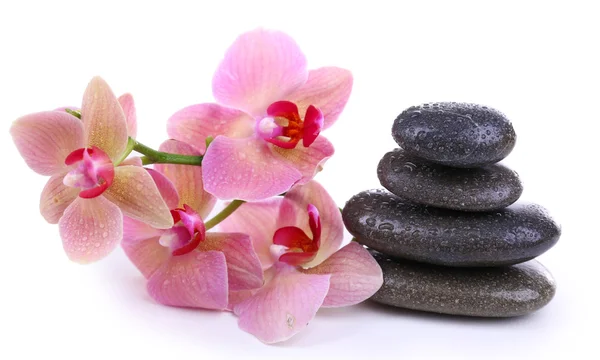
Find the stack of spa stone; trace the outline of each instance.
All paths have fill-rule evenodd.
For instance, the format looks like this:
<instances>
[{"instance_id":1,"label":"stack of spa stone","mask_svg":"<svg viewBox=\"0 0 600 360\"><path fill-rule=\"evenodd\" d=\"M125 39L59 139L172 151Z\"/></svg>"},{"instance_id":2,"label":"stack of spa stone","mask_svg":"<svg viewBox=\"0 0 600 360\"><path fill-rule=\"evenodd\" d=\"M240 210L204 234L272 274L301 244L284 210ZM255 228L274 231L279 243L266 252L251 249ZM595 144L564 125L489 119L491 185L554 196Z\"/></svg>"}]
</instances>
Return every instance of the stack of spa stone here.
<instances>
[{"instance_id":1,"label":"stack of spa stone","mask_svg":"<svg viewBox=\"0 0 600 360\"><path fill-rule=\"evenodd\" d=\"M371 300L394 306L449 314L491 317L503 317L527 314L546 305L554 296L555 284L551 274L539 263L533 259L551 248L559 240L560 228L542 207L535 204L517 202L523 189L517 173L498 163L511 152L517 138L510 121L499 111L484 106L460 103L434 103L408 108L395 120L392 132L395 140L402 147L386 154L379 163L378 174L381 183L387 190L364 191L350 199L343 210L344 223L357 241L369 247L383 270L384 284Z\"/></svg>"}]
</instances>

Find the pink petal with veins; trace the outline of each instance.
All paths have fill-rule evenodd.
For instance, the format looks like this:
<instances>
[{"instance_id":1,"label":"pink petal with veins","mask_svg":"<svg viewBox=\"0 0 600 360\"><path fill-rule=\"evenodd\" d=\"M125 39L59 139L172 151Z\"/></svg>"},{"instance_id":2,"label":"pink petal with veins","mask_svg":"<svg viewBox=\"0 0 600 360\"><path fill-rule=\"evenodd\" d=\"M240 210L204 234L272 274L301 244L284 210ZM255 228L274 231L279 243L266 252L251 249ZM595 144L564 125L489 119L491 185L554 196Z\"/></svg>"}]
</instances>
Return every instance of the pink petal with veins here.
<instances>
[{"instance_id":1,"label":"pink petal with veins","mask_svg":"<svg viewBox=\"0 0 600 360\"><path fill-rule=\"evenodd\" d=\"M187 204L199 214L201 218L205 219L214 207L217 199L213 196L204 190L204 186L202 178L202 167L198 166L166 164L156 164L154 168L169 178L175 187L179 195L179 203L177 207L182 207ZM160 151L186 155L192 155L197 156L201 154L190 145L176 140L166 140L159 148Z\"/></svg>"},{"instance_id":2,"label":"pink petal with veins","mask_svg":"<svg viewBox=\"0 0 600 360\"><path fill-rule=\"evenodd\" d=\"M129 137L136 138L137 132L137 120L135 104L134 100L132 95L128 93L122 95L117 99L122 108L124 113L127 125L127 133Z\"/></svg>"},{"instance_id":3,"label":"pink petal with veins","mask_svg":"<svg viewBox=\"0 0 600 360\"><path fill-rule=\"evenodd\" d=\"M164 175L160 172L153 169L146 168L146 171L150 174L158 189L165 203L169 209L176 209L179 205L179 196L177 190L172 182Z\"/></svg>"},{"instance_id":4,"label":"pink petal with veins","mask_svg":"<svg viewBox=\"0 0 600 360\"><path fill-rule=\"evenodd\" d=\"M312 204L318 209L321 222L321 242L317 253L315 259L303 266L309 268L318 265L334 253L339 249L343 240L343 233L344 227L339 209L337 205L326 191L320 184L314 180L304 185L300 185L296 186L286 194L281 205L277 228L281 228L287 226L294 226L298 227L308 234L310 234L309 217L307 210L308 205Z\"/></svg>"},{"instance_id":5,"label":"pink petal with veins","mask_svg":"<svg viewBox=\"0 0 600 360\"><path fill-rule=\"evenodd\" d=\"M309 269L303 270L304 273L311 274L331 274L329 291L323 303L322 307L337 307L353 305L361 302L372 296L381 286L383 282L382 272L381 268L365 248L361 245L353 241L335 253L319 265Z\"/></svg>"},{"instance_id":6,"label":"pink petal with veins","mask_svg":"<svg viewBox=\"0 0 600 360\"><path fill-rule=\"evenodd\" d=\"M65 186L63 183L63 179L66 174L63 173L50 178L46 184L41 194L39 207L42 215L46 221L52 224L58 223L65 210L77 197L79 193L79 189Z\"/></svg>"},{"instance_id":7,"label":"pink petal with veins","mask_svg":"<svg viewBox=\"0 0 600 360\"><path fill-rule=\"evenodd\" d=\"M150 296L158 302L165 305L181 307L188 307L223 310L228 306L227 271L225 257L222 252L214 251L203 252L193 251L185 255L172 257L162 266L155 271L149 278L147 286Z\"/></svg>"},{"instance_id":8,"label":"pink petal with veins","mask_svg":"<svg viewBox=\"0 0 600 360\"><path fill-rule=\"evenodd\" d=\"M102 259L117 247L122 237L122 214L118 207L103 197L103 195L92 199L77 198L67 207L59 222L59 230L67 256L73 261L80 263L89 263Z\"/></svg>"},{"instance_id":9,"label":"pink petal with veins","mask_svg":"<svg viewBox=\"0 0 600 360\"><path fill-rule=\"evenodd\" d=\"M122 108L117 99L108 85L101 77L94 77L90 82L84 94L81 112L87 147L96 146L105 152L110 157L112 161L116 161L122 154L126 147L128 139L126 118Z\"/></svg>"},{"instance_id":10,"label":"pink petal with veins","mask_svg":"<svg viewBox=\"0 0 600 360\"><path fill-rule=\"evenodd\" d=\"M353 80L351 72L345 69L334 67L323 67L309 71L308 80L305 84L284 98L294 102L298 105L300 113L304 113L311 104L316 107L322 112L324 119L323 129L329 128L337 119L343 110L350 96L352 90Z\"/></svg>"},{"instance_id":11,"label":"pink petal with veins","mask_svg":"<svg viewBox=\"0 0 600 360\"><path fill-rule=\"evenodd\" d=\"M157 187L152 178L144 168L135 166L119 166L115 168L115 176L112 185L102 194L109 200L114 203L122 210L124 214L138 220L146 222L153 227L165 229L173 226L173 220L170 211L162 197Z\"/></svg>"},{"instance_id":12,"label":"pink petal with veins","mask_svg":"<svg viewBox=\"0 0 600 360\"><path fill-rule=\"evenodd\" d=\"M62 112L48 111L26 115L14 121L10 130L13 140L19 152L29 167L38 174L50 176L67 171L64 160L71 152L84 146L83 128L80 120L73 116Z\"/></svg>"},{"instance_id":13,"label":"pink petal with veins","mask_svg":"<svg viewBox=\"0 0 600 360\"><path fill-rule=\"evenodd\" d=\"M170 117L167 123L167 134L172 138L189 144L203 154L206 150L205 141L207 137L215 137L222 135L232 138L244 138L253 134L255 122L254 118L242 111L225 107L214 103L206 103L189 106L177 112Z\"/></svg>"},{"instance_id":14,"label":"pink petal with veins","mask_svg":"<svg viewBox=\"0 0 600 360\"><path fill-rule=\"evenodd\" d=\"M275 154L282 160L302 173L302 179L297 183L303 184L313 179L316 174L321 170L324 164L334 153L334 148L330 141L320 135L309 147L305 147L300 143L293 149L283 149L273 146L272 149Z\"/></svg>"},{"instance_id":15,"label":"pink petal with veins","mask_svg":"<svg viewBox=\"0 0 600 360\"><path fill-rule=\"evenodd\" d=\"M241 233L220 233L208 232L204 241L199 244L198 250L203 251L207 251L214 250L223 252L226 257L229 289L235 291L259 288L263 285L263 273L260 261L254 250L249 236Z\"/></svg>"},{"instance_id":16,"label":"pink petal with veins","mask_svg":"<svg viewBox=\"0 0 600 360\"><path fill-rule=\"evenodd\" d=\"M222 200L237 199L248 201L255 201L265 199L279 194L286 191L301 178L300 172L275 157L263 140L255 138L239 139L231 139L220 135L213 141L204 158L202 167L205 190Z\"/></svg>"},{"instance_id":17,"label":"pink petal with veins","mask_svg":"<svg viewBox=\"0 0 600 360\"><path fill-rule=\"evenodd\" d=\"M138 270L148 279L153 275L155 271L165 265L171 258L170 250L164 246L160 245L157 237L140 240L133 240L124 236L122 244L122 247L126 255ZM124 226L128 226L126 222Z\"/></svg>"},{"instance_id":18,"label":"pink petal with veins","mask_svg":"<svg viewBox=\"0 0 600 360\"><path fill-rule=\"evenodd\" d=\"M271 253L270 247L273 243L273 237L276 230L276 219L279 213L279 207L284 198L276 197L263 201L243 204L231 215L219 224L219 229L224 232L242 232L250 236L253 246L264 269L270 268L276 259Z\"/></svg>"},{"instance_id":19,"label":"pink petal with veins","mask_svg":"<svg viewBox=\"0 0 600 360\"><path fill-rule=\"evenodd\" d=\"M234 306L234 313L239 316L239 327L243 330L249 332L265 343L274 343L286 340L305 328L314 317L317 311L322 304L329 287L329 275L320 275L304 274L298 271L295 267L279 263L274 269L273 277L251 297Z\"/></svg>"},{"instance_id":20,"label":"pink petal with veins","mask_svg":"<svg viewBox=\"0 0 600 360\"><path fill-rule=\"evenodd\" d=\"M308 74L306 67L306 58L294 40L289 36L281 32L261 29L257 29L239 36L227 51L213 78L213 94L216 100L223 105L241 110L255 116L263 116L269 104L282 99L306 82Z\"/></svg>"}]
</instances>

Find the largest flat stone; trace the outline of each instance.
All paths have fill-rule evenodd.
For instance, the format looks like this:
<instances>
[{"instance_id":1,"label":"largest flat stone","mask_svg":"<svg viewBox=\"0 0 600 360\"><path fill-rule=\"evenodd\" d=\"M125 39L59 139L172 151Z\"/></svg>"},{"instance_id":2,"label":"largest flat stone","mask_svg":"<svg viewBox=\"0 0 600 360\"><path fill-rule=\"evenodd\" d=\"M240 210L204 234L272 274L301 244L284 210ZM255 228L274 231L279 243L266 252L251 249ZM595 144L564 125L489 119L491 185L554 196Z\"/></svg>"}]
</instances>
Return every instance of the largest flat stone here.
<instances>
[{"instance_id":1,"label":"largest flat stone","mask_svg":"<svg viewBox=\"0 0 600 360\"><path fill-rule=\"evenodd\" d=\"M488 107L474 104L450 102L426 104L410 107L399 115L393 125L392 134L397 143L410 154L444 165L459 167L475 167L498 162L507 156L513 150L516 140L516 135L510 122L501 112Z\"/></svg>"},{"instance_id":2,"label":"largest flat stone","mask_svg":"<svg viewBox=\"0 0 600 360\"><path fill-rule=\"evenodd\" d=\"M541 308L551 301L555 293L556 285L550 273L536 260L508 267L492 268L451 268L392 259L380 253L371 252L382 269L384 282L380 289L371 299L377 302L398 307L424 311L456 315L487 317L510 317L528 314Z\"/></svg>"},{"instance_id":3,"label":"largest flat stone","mask_svg":"<svg viewBox=\"0 0 600 360\"><path fill-rule=\"evenodd\" d=\"M349 200L343 210L343 220L348 230L361 243L371 248L392 256L441 265L466 267L507 265L524 262L540 255L552 247L559 240L560 228L540 205L516 203L507 208L493 212L471 213L427 207L405 202L389 192L380 190L372 190L359 193Z\"/></svg>"}]
</instances>

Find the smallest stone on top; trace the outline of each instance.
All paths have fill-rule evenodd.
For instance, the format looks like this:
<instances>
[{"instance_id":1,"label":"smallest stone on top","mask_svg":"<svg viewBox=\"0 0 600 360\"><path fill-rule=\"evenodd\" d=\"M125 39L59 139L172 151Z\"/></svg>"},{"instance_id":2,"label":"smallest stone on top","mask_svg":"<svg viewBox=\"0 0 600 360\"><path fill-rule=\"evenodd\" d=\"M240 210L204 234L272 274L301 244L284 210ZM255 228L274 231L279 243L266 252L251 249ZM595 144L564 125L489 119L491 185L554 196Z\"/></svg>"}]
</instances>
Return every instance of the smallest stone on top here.
<instances>
[{"instance_id":1,"label":"smallest stone on top","mask_svg":"<svg viewBox=\"0 0 600 360\"><path fill-rule=\"evenodd\" d=\"M396 142L409 154L436 163L449 166L466 168L482 166L495 163L506 157L514 148L516 141L516 134L510 122L505 115L495 109L475 104L451 102L444 103L431 103L411 107L402 112L395 121L392 130L392 135Z\"/></svg>"}]
</instances>

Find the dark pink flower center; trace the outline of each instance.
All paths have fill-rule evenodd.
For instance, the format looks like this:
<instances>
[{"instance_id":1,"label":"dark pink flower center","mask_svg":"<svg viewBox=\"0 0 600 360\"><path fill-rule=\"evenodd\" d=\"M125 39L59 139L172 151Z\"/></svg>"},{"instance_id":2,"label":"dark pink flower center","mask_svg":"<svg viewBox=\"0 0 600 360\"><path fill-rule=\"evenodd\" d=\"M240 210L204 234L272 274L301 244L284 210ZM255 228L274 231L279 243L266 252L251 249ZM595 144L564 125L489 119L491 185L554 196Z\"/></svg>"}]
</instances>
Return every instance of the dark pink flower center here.
<instances>
[{"instance_id":1,"label":"dark pink flower center","mask_svg":"<svg viewBox=\"0 0 600 360\"><path fill-rule=\"evenodd\" d=\"M314 259L320 247L321 237L321 222L318 210L314 205L309 204L307 208L309 219L309 224L312 234L312 239L300 228L292 226L280 228L274 233L273 243L277 245L281 245L289 248L279 257L279 261L297 266L308 262Z\"/></svg>"},{"instance_id":2,"label":"dark pink flower center","mask_svg":"<svg viewBox=\"0 0 600 360\"><path fill-rule=\"evenodd\" d=\"M206 238L206 229L204 223L198 213L186 204L182 207L170 211L175 225L170 229L164 232L159 240L160 244L171 249L172 255L177 256L183 255L192 252Z\"/></svg>"},{"instance_id":3,"label":"dark pink flower center","mask_svg":"<svg viewBox=\"0 0 600 360\"><path fill-rule=\"evenodd\" d=\"M72 152L66 157L65 164L74 167L64 178L63 183L67 186L81 189L79 196L83 198L93 198L100 195L112 184L114 177L114 166L111 160L105 152L95 146L91 148L81 148Z\"/></svg>"},{"instance_id":4,"label":"dark pink flower center","mask_svg":"<svg viewBox=\"0 0 600 360\"><path fill-rule=\"evenodd\" d=\"M323 127L324 123L323 115L319 109L312 105L307 108L304 120L301 119L297 105L289 101L279 101L270 105L267 110L268 117L262 119L259 125L259 132L265 140L279 147L286 149L293 149L302 139L303 146L308 147L314 142L319 135Z\"/></svg>"}]
</instances>

